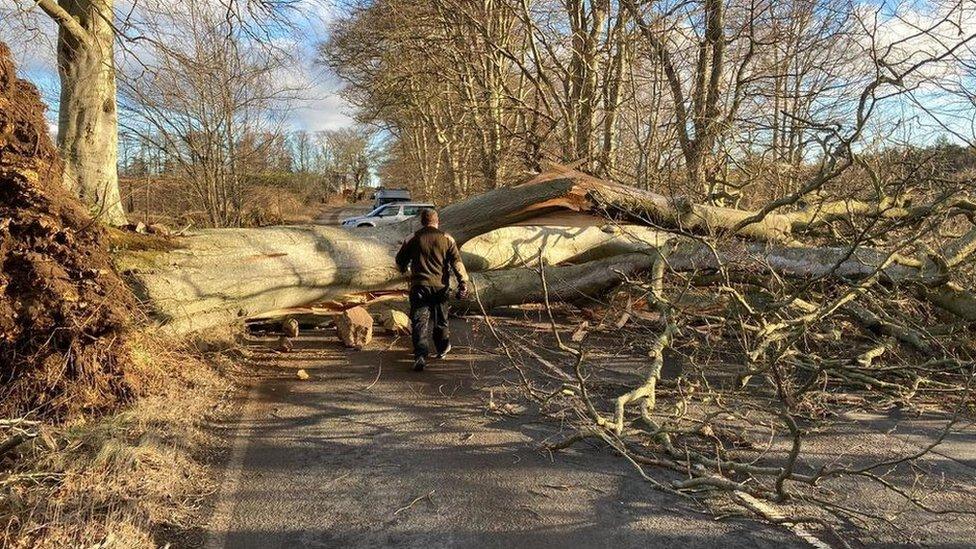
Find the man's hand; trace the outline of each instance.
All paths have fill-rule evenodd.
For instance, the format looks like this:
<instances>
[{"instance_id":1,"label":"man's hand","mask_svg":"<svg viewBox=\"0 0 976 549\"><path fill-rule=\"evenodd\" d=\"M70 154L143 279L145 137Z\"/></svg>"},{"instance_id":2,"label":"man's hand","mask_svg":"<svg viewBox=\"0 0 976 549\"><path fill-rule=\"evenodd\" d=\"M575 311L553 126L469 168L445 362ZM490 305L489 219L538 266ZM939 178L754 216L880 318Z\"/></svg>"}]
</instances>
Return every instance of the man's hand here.
<instances>
[{"instance_id":1,"label":"man's hand","mask_svg":"<svg viewBox=\"0 0 976 549\"><path fill-rule=\"evenodd\" d=\"M459 284L456 295L457 299L463 299L467 297L468 293L467 283L463 282Z\"/></svg>"}]
</instances>

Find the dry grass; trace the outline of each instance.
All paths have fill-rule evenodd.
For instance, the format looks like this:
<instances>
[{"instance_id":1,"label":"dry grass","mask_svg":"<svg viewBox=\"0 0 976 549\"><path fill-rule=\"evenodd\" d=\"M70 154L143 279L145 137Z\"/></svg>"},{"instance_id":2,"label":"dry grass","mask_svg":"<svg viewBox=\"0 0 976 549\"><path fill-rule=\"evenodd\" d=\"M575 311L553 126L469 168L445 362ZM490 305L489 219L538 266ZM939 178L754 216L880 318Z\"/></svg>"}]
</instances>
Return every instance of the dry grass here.
<instances>
[{"instance_id":1,"label":"dry grass","mask_svg":"<svg viewBox=\"0 0 976 549\"><path fill-rule=\"evenodd\" d=\"M246 202L243 214L244 224L250 226L262 226L311 222L321 205L310 200L310 197L283 188L267 185L255 185L248 190Z\"/></svg>"},{"instance_id":2,"label":"dry grass","mask_svg":"<svg viewBox=\"0 0 976 549\"><path fill-rule=\"evenodd\" d=\"M313 221L323 206L348 203L348 197L340 194L327 193L322 186L311 183L303 184L297 176L286 174L279 176L259 177L243 182L241 215L240 224L247 227L287 224L309 223ZM131 222L156 223L163 224L175 231L188 226L197 228L210 226L209 216L202 208L199 200L190 190L190 183L178 177L162 176L149 179L122 177L120 182L123 199Z\"/></svg>"},{"instance_id":3,"label":"dry grass","mask_svg":"<svg viewBox=\"0 0 976 549\"><path fill-rule=\"evenodd\" d=\"M191 350L172 351L173 342L159 342L144 336L132 345L135 361L151 384L140 399L118 413L97 419L79 419L65 425L47 429L52 437L39 437L23 446L13 465L0 472L0 545L11 548L96 546L127 547L157 547L159 532L191 528L200 518L200 505L216 486L202 459L210 437L201 427L201 421L217 413L222 396L230 386L218 372L220 357L204 357Z\"/></svg>"}]
</instances>

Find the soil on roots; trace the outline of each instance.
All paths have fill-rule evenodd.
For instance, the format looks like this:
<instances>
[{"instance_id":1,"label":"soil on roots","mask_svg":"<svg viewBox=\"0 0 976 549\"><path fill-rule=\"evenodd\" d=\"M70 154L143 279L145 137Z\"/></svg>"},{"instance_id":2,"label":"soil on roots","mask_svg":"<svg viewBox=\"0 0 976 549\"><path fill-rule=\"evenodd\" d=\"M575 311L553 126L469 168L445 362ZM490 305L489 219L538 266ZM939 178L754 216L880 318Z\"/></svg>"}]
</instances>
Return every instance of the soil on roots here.
<instances>
[{"instance_id":1,"label":"soil on roots","mask_svg":"<svg viewBox=\"0 0 976 549\"><path fill-rule=\"evenodd\" d=\"M105 245L106 232L63 186L61 164L47 131L43 106L35 86L17 78L7 46L0 42L0 418L28 414L61 418L81 412L102 412L132 398L140 385L125 339L136 305L130 292L113 269Z\"/></svg>"}]
</instances>

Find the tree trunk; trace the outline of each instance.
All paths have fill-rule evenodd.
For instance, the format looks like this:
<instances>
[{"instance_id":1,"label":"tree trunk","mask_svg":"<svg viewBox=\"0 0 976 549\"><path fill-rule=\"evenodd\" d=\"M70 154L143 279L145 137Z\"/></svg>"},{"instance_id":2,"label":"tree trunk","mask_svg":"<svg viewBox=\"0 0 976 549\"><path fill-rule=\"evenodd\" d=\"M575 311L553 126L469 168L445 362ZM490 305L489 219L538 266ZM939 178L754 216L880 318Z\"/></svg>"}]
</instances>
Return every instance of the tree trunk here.
<instances>
[{"instance_id":1,"label":"tree trunk","mask_svg":"<svg viewBox=\"0 0 976 549\"><path fill-rule=\"evenodd\" d=\"M111 0L61 0L59 5L77 25L61 23L59 27L58 50L58 63L61 86L59 112L58 145L65 162L64 183L77 194L98 219L113 225L125 225L126 219L119 191L117 170L118 140L115 70L113 52L114 35L111 23L113 16Z\"/></svg>"},{"instance_id":2,"label":"tree trunk","mask_svg":"<svg viewBox=\"0 0 976 549\"><path fill-rule=\"evenodd\" d=\"M461 249L463 262L469 271L491 271L536 265L541 261L548 265L556 265L566 263L580 263L627 253L657 248L671 238L669 234L644 227L631 225L608 226L601 220L593 216L552 215L533 218L530 225L518 225L499 228L469 240Z\"/></svg>"},{"instance_id":3,"label":"tree trunk","mask_svg":"<svg viewBox=\"0 0 976 549\"><path fill-rule=\"evenodd\" d=\"M531 269L516 269L472 274L471 279L472 292L457 304L457 308L464 311L478 311L483 307L487 312L496 307L530 303L542 303L547 296L550 302L587 302L609 291L624 281L627 276L650 270L659 254L644 252L631 252L575 265L550 267L541 272ZM541 284L544 273L546 285Z\"/></svg>"},{"instance_id":4,"label":"tree trunk","mask_svg":"<svg viewBox=\"0 0 976 549\"><path fill-rule=\"evenodd\" d=\"M657 249L669 241L677 243L666 257L672 271L707 271L719 268L809 279L823 277L859 279L878 275L889 284L915 284L968 312L971 295L963 291L944 296L944 275L933 261L922 264L871 248L857 249L802 247L770 241L789 235L789 220L784 216L767 216L763 221L740 230L739 235L754 240L720 239L712 246L702 239L678 236L642 227L609 224L597 215L608 209L639 209L666 229L705 233L732 229L751 212L704 206L675 204L666 197L605 182L570 170L558 169L522 185L493 191L448 207L441 212L442 228L454 236L471 271L504 268L542 261L549 264L573 261L581 265L553 269L555 300L605 290L626 275L649 267ZM394 256L400 244L416 229L416 221L383 227L354 230L320 226L273 227L252 229L215 229L117 254L117 266L148 305L152 316L169 332L184 333L265 313L362 292L405 287L405 278L395 269ZM519 269L473 276L481 300L490 306L538 301L541 287L533 269ZM526 222L546 226L525 226Z\"/></svg>"}]
</instances>

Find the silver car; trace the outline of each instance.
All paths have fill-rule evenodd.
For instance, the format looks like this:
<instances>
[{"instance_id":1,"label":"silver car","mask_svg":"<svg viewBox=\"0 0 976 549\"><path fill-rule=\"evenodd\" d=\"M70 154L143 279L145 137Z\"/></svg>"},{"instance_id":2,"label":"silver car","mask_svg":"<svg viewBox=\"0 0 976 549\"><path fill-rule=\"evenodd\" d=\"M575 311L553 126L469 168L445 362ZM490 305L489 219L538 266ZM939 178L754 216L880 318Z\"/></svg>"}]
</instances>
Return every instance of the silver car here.
<instances>
[{"instance_id":1,"label":"silver car","mask_svg":"<svg viewBox=\"0 0 976 549\"><path fill-rule=\"evenodd\" d=\"M366 215L343 219L340 225L350 227L372 227L391 224L406 220L417 215L425 208L434 208L433 204L425 203L408 203L398 203L386 204L378 207Z\"/></svg>"}]
</instances>

